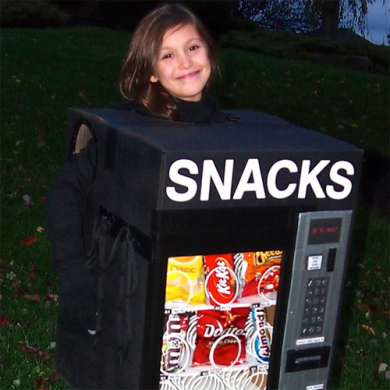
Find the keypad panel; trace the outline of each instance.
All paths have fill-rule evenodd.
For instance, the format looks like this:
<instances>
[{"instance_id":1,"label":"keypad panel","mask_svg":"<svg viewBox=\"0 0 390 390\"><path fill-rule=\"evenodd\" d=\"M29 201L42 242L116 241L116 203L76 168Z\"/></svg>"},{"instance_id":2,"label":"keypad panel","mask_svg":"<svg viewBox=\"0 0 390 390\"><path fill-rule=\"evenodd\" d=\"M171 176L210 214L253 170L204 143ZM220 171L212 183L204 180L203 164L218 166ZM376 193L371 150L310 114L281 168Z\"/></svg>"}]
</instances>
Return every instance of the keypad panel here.
<instances>
[{"instance_id":1,"label":"keypad panel","mask_svg":"<svg viewBox=\"0 0 390 390\"><path fill-rule=\"evenodd\" d=\"M301 331L301 337L308 337L321 335L323 332L326 304L329 282L329 278L309 278L306 285L306 289L304 309Z\"/></svg>"}]
</instances>

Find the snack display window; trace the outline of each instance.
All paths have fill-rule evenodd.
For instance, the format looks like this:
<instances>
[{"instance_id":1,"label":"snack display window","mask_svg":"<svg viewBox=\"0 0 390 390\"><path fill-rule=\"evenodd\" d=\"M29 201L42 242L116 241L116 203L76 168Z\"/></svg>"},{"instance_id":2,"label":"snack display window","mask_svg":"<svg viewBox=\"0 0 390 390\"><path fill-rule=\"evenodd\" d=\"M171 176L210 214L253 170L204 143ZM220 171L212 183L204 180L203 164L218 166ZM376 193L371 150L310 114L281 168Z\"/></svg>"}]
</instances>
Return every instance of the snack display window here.
<instances>
[{"instance_id":1,"label":"snack display window","mask_svg":"<svg viewBox=\"0 0 390 390\"><path fill-rule=\"evenodd\" d=\"M165 323L162 344L160 390L178 389L265 389L266 387L272 340L276 300L279 287L280 271L283 254L281 250L262 251L170 257L167 262L167 276L165 302Z\"/></svg>"}]
</instances>

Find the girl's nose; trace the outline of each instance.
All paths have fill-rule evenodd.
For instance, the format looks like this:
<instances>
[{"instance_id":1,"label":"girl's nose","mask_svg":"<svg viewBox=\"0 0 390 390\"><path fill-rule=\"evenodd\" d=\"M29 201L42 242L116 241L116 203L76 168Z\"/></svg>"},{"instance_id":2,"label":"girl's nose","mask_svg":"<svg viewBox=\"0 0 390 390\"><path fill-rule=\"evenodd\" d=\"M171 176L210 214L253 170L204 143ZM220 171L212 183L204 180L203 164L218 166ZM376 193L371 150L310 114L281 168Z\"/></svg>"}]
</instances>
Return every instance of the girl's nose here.
<instances>
[{"instance_id":1,"label":"girl's nose","mask_svg":"<svg viewBox=\"0 0 390 390\"><path fill-rule=\"evenodd\" d=\"M187 69L191 66L192 62L190 57L187 53L183 53L180 57L180 65L183 69Z\"/></svg>"}]
</instances>

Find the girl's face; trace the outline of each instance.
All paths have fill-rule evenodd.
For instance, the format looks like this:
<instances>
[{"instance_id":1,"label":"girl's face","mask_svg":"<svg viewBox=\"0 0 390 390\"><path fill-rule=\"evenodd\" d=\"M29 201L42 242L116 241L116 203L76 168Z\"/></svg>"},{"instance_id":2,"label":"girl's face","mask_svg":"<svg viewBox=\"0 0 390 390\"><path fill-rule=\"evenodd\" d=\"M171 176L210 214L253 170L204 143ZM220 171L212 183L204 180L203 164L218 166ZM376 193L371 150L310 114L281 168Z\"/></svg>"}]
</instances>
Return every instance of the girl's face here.
<instances>
[{"instance_id":1,"label":"girl's face","mask_svg":"<svg viewBox=\"0 0 390 390\"><path fill-rule=\"evenodd\" d=\"M189 101L199 101L202 96L202 92L210 77L211 73L211 65L208 57L207 48L197 31L191 24L186 24L178 28L174 27L170 29L165 33L154 73L149 79L153 83L159 81L165 89L175 97Z\"/></svg>"}]
</instances>

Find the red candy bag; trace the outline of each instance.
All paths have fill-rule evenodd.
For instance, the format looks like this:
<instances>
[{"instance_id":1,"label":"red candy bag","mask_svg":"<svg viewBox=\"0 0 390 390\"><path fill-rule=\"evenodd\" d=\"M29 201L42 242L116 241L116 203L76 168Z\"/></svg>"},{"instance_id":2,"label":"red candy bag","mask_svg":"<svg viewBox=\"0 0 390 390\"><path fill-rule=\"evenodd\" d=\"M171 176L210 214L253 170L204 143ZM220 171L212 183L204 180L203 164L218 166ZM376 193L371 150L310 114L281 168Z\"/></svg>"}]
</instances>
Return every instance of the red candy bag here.
<instances>
[{"instance_id":1,"label":"red candy bag","mask_svg":"<svg viewBox=\"0 0 390 390\"><path fill-rule=\"evenodd\" d=\"M216 367L223 366L231 366L245 363L246 359L246 337L245 324L251 308L236 308L229 311L223 311L207 310L198 312L197 335L196 346L193 357L193 366L212 365Z\"/></svg>"},{"instance_id":2,"label":"red candy bag","mask_svg":"<svg viewBox=\"0 0 390 390\"><path fill-rule=\"evenodd\" d=\"M206 280L206 289L207 303L214 306L227 305L237 301L238 289L237 277L234 271L234 266L233 254L204 255Z\"/></svg>"}]
</instances>

